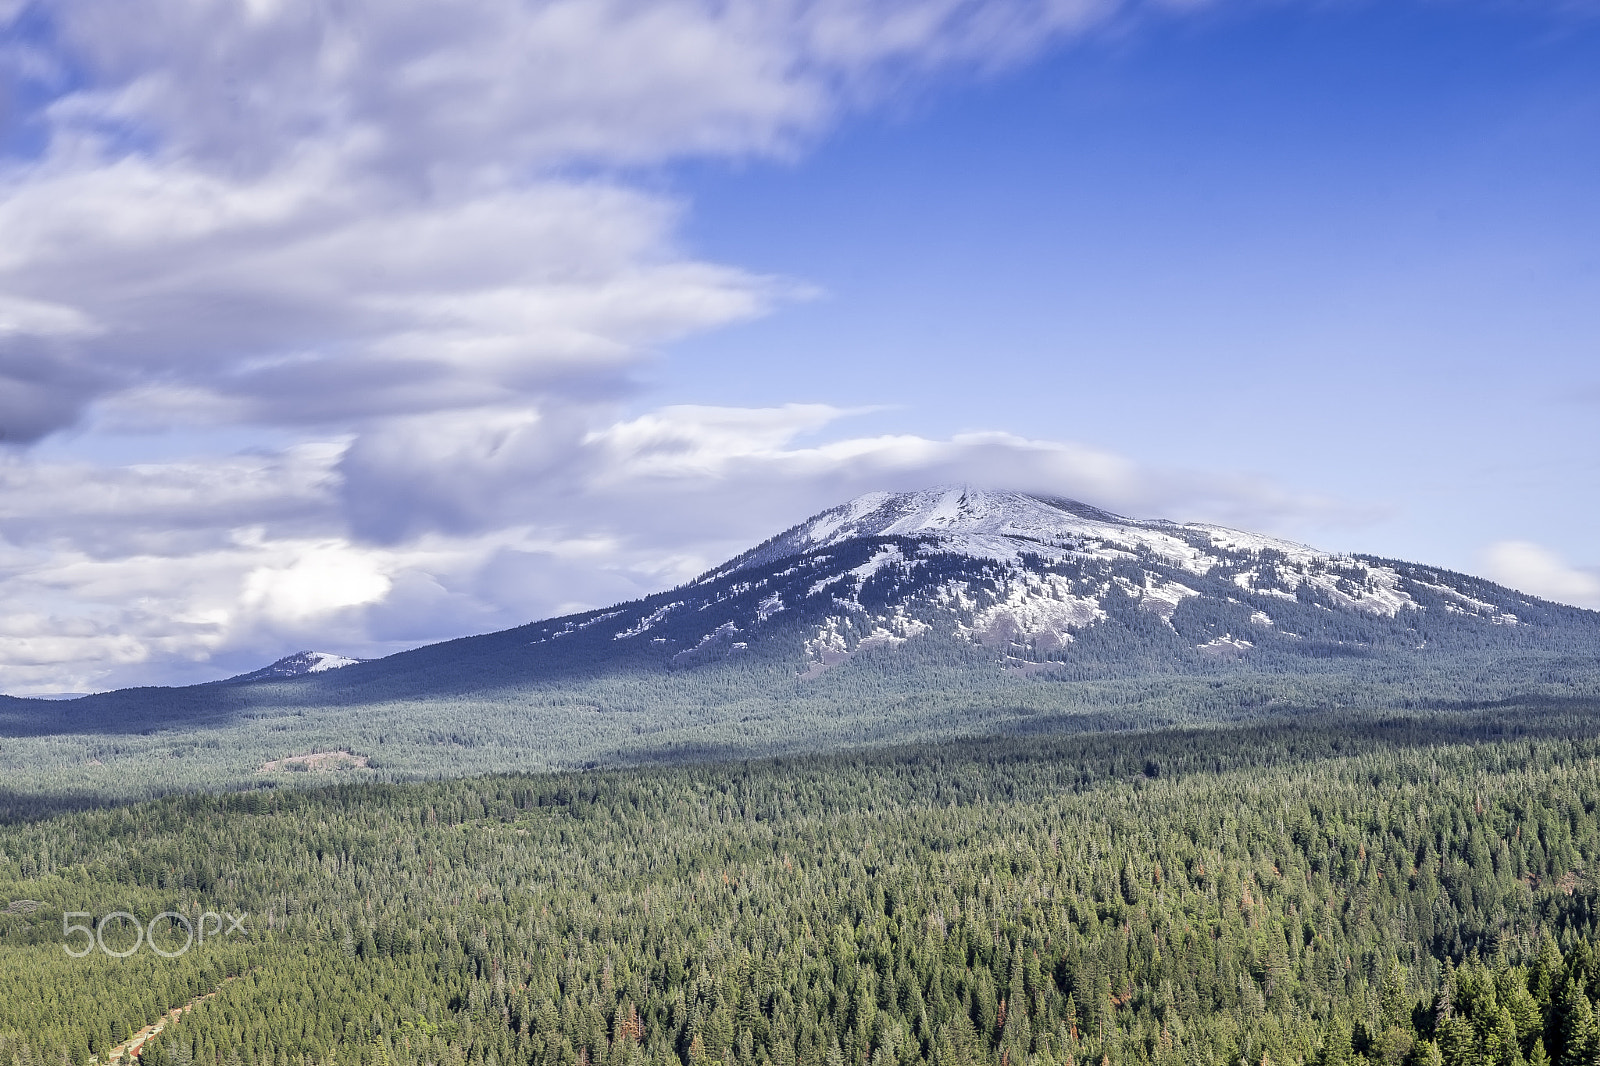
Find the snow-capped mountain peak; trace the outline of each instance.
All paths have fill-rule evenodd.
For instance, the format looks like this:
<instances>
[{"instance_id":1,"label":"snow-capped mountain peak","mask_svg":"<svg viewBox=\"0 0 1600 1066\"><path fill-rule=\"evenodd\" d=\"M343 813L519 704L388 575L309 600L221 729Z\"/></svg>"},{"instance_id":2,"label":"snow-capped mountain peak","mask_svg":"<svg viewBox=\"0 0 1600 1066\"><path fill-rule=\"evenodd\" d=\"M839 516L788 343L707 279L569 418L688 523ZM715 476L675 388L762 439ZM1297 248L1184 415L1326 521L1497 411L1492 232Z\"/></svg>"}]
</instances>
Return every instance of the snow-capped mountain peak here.
<instances>
[{"instance_id":1,"label":"snow-capped mountain peak","mask_svg":"<svg viewBox=\"0 0 1600 1066\"><path fill-rule=\"evenodd\" d=\"M1488 582L1403 563L1326 553L1292 541L1203 523L1128 518L1078 501L1028 493L957 486L910 492L874 492L819 513L685 586L640 602L532 626L530 646L597 639L649 648L677 667L749 653L770 635L799 632L803 676L812 676L866 648L896 646L931 633L995 650L1002 665L1031 669L1115 653L1174 661L1367 654L1373 646L1413 649L1437 645L1447 630L1465 643L1485 639L1482 632L1543 624L1548 608Z\"/></svg>"},{"instance_id":2,"label":"snow-capped mountain peak","mask_svg":"<svg viewBox=\"0 0 1600 1066\"><path fill-rule=\"evenodd\" d=\"M287 679L334 670L366 661L326 652L307 650L287 656L262 669L227 679L228 682L249 682Z\"/></svg>"},{"instance_id":3,"label":"snow-capped mountain peak","mask_svg":"<svg viewBox=\"0 0 1600 1066\"><path fill-rule=\"evenodd\" d=\"M1215 552L1273 550L1291 558L1325 558L1324 554L1297 543L1215 526L1130 519L1075 500L1019 492L986 490L963 486L948 486L919 491L868 493L817 515L730 562L720 573L726 574L761 566L783 558L865 537L914 537L950 553L1014 563L1027 554L1055 560L1069 555L1088 556L1152 554L1173 565L1202 574L1215 563Z\"/></svg>"}]
</instances>

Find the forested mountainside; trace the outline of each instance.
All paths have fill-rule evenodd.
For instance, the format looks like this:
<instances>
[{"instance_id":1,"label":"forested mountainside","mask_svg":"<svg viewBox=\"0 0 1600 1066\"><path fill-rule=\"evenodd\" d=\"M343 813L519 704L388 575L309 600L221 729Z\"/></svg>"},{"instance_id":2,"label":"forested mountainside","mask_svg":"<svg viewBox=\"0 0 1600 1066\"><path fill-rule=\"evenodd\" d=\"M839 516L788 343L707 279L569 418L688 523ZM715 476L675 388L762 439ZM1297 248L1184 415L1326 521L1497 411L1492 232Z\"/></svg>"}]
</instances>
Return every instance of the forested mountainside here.
<instances>
[{"instance_id":1,"label":"forested mountainside","mask_svg":"<svg viewBox=\"0 0 1600 1066\"><path fill-rule=\"evenodd\" d=\"M1485 581L1416 564L1324 554L1298 544L1212 526L1126 519L1069 500L953 489L867 496L813 518L683 587L626 604L358 663L314 652L237 679L190 688L125 690L66 702L0 700L0 764L15 790L137 795L179 788L233 786L307 766L303 755L345 753L336 764L349 774L386 778L766 755L962 736L1136 728L1338 709L1455 707L1600 696L1600 613L1540 601Z\"/></svg>"},{"instance_id":2,"label":"forested mountainside","mask_svg":"<svg viewBox=\"0 0 1600 1066\"><path fill-rule=\"evenodd\" d=\"M150 1066L405 1066L428 1063L560 1066L909 1066L914 1063L1052 1066L1136 1063L1500 1064L1588 1062L1600 1045L1595 872L1600 853L1600 752L1591 705L1534 714L1379 720L1320 718L1239 728L981 742L741 764L170 797L121 808L51 815L0 826L0 1065L99 1061L164 1017L141 1050ZM243 927L184 950L178 918L203 926L205 913L248 916ZM130 919L146 925L170 959L134 939ZM99 946L63 924L103 928Z\"/></svg>"}]
</instances>

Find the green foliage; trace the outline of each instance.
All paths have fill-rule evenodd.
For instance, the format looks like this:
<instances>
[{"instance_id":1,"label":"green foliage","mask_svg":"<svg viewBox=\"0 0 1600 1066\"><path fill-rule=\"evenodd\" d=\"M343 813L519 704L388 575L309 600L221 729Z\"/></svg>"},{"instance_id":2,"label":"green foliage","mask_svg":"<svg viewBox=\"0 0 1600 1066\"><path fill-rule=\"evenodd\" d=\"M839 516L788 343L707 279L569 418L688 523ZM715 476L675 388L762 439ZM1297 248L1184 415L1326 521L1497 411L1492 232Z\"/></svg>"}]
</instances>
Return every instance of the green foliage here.
<instances>
[{"instance_id":1,"label":"green foliage","mask_svg":"<svg viewBox=\"0 0 1600 1066\"><path fill-rule=\"evenodd\" d=\"M308 752L350 751L369 762L336 771L339 779L402 781L448 776L757 758L888 744L929 743L967 737L1078 733L1259 720L1326 711L1374 713L1494 708L1513 718L1571 714L1600 700L1600 675L1595 658L1536 651L1432 657L1301 659L1292 664L1213 662L1203 672L1079 678L1072 663L1031 674L999 667L989 649L917 639L895 648L872 648L815 678L803 679L779 650L752 648L748 658L687 670L664 671L658 664L529 680L486 657L479 687L411 696L393 677L375 688L356 678L335 690L309 680L223 689L218 706L193 704L196 690L147 690L148 707L112 705L99 725L87 700L52 705L50 736L0 736L0 817L24 816L29 810L152 797L176 791L325 783L336 773L297 772L289 767Z\"/></svg>"},{"instance_id":2,"label":"green foliage","mask_svg":"<svg viewBox=\"0 0 1600 1066\"><path fill-rule=\"evenodd\" d=\"M925 1061L1013 1066L1113 1063L1560 1063L1590 1061L1600 1046L1595 886L1589 875L1600 855L1600 749L1587 722L1551 716L1536 728L1502 719L1332 720L1130 735L1012 739L742 764L178 796L112 809L71 812L0 827L0 901L32 901L0 916L0 1066L86 1061L174 1007L194 1004L147 1044L146 1064L519 1063L547 1066L902 1066ZM215 937L179 957L68 958L60 938L63 912L249 912L249 935Z\"/></svg>"}]
</instances>

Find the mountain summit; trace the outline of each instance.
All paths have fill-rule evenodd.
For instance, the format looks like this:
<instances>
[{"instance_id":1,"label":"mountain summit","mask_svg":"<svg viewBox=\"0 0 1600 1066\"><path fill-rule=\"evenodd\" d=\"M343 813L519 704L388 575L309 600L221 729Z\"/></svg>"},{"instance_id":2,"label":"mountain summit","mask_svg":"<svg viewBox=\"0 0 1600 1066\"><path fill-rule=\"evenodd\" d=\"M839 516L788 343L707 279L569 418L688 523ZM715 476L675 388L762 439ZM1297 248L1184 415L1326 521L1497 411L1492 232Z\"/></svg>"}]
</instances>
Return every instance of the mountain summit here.
<instances>
[{"instance_id":1,"label":"mountain summit","mask_svg":"<svg viewBox=\"0 0 1600 1066\"><path fill-rule=\"evenodd\" d=\"M1525 636L1592 615L1525 596L1465 575L1370 557L1334 555L1282 539L1206 524L1130 519L1081 502L1040 495L952 487L913 492L868 494L812 517L676 591L612 609L536 625L535 645L597 629L616 642L647 641L659 647L667 666L693 666L749 649L759 642L801 636L796 673L812 677L865 647L896 646L922 636L993 648L998 665L1035 669L1074 664L1101 674L1193 666L1215 659L1365 657L1392 651L1524 641Z\"/></svg>"},{"instance_id":2,"label":"mountain summit","mask_svg":"<svg viewBox=\"0 0 1600 1066\"><path fill-rule=\"evenodd\" d=\"M261 669L226 679L226 683L242 683L262 681L275 681L316 674L357 664L366 660L357 659L326 652L307 650L289 655Z\"/></svg>"},{"instance_id":3,"label":"mountain summit","mask_svg":"<svg viewBox=\"0 0 1600 1066\"><path fill-rule=\"evenodd\" d=\"M1167 520L1133 520L1071 499L1018 492L988 491L961 486L900 493L874 492L820 513L729 563L731 569L744 569L782 558L863 538L892 537L914 538L953 553L1016 563L1024 554L1057 558L1085 551L1089 544L1113 546L1128 552L1150 551L1178 563L1195 559L1196 536L1233 547L1252 546L1292 554L1317 554L1303 545L1201 524L1178 526Z\"/></svg>"}]
</instances>

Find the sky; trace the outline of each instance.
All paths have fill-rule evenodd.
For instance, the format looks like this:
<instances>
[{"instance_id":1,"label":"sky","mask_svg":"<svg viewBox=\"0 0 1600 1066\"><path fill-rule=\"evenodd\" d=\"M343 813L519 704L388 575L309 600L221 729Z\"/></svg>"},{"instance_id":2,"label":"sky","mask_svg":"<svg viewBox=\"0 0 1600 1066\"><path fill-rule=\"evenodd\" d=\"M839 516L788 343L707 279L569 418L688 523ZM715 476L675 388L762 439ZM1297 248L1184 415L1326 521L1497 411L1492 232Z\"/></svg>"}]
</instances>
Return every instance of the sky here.
<instances>
[{"instance_id":1,"label":"sky","mask_svg":"<svg viewBox=\"0 0 1600 1066\"><path fill-rule=\"evenodd\" d=\"M768 0L760 3L444 0L0 0L0 603L0 692L21 695L214 680L307 648L363 657L632 598L675 585L814 512L866 491L959 482L1062 494L1135 516L1209 521L1480 574L1552 599L1600 609L1600 5L1479 0Z\"/></svg>"}]
</instances>

